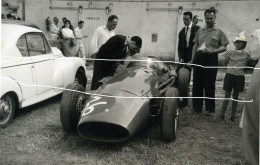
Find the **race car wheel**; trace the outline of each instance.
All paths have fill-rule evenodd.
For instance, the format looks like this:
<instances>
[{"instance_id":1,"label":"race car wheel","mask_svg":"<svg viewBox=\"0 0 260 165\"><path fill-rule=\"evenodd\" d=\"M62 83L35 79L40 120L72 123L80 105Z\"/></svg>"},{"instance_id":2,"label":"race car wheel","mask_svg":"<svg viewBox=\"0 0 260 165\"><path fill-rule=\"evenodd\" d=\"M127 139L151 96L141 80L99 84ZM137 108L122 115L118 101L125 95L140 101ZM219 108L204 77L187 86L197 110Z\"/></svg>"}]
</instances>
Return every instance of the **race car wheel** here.
<instances>
[{"instance_id":1,"label":"race car wheel","mask_svg":"<svg viewBox=\"0 0 260 165\"><path fill-rule=\"evenodd\" d=\"M85 90L87 83L87 78L85 73L82 69L78 69L78 70L75 76L75 82L81 84Z\"/></svg>"},{"instance_id":2,"label":"race car wheel","mask_svg":"<svg viewBox=\"0 0 260 165\"><path fill-rule=\"evenodd\" d=\"M179 114L179 102L177 97L179 97L179 93L177 88L171 88L173 87L166 89L165 97L163 101L162 110L161 128L161 132L162 138L168 141L172 141L176 139L176 134L178 122ZM172 98L166 98L168 97L174 97Z\"/></svg>"},{"instance_id":3,"label":"race car wheel","mask_svg":"<svg viewBox=\"0 0 260 165\"><path fill-rule=\"evenodd\" d=\"M87 99L87 95L83 93L81 93L85 91L82 85L78 83L72 83L68 85L66 89L63 93L61 101L60 116L61 121L63 128L66 132L76 132L77 128L77 125L79 120L80 114Z\"/></svg>"},{"instance_id":4,"label":"race car wheel","mask_svg":"<svg viewBox=\"0 0 260 165\"><path fill-rule=\"evenodd\" d=\"M6 128L10 122L13 118L15 113L16 105L16 96L15 98L14 94L8 93L6 94L1 97L0 104L0 128Z\"/></svg>"},{"instance_id":5,"label":"race car wheel","mask_svg":"<svg viewBox=\"0 0 260 165\"><path fill-rule=\"evenodd\" d=\"M178 89L181 97L188 97L189 88L190 78L191 74L189 70L183 67L179 70L178 79Z\"/></svg>"}]
</instances>

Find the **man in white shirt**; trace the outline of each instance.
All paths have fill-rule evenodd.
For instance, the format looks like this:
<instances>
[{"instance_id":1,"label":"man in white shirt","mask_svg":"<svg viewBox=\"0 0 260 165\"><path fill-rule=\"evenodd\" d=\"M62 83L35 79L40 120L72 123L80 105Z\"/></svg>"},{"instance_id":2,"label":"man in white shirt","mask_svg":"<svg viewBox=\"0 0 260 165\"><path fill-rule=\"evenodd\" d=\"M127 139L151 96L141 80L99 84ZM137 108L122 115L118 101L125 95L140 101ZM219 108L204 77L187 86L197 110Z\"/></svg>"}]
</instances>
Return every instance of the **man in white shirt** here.
<instances>
[{"instance_id":1,"label":"man in white shirt","mask_svg":"<svg viewBox=\"0 0 260 165\"><path fill-rule=\"evenodd\" d=\"M79 44L78 56L82 58L86 58L86 56L83 43L82 40L82 38L86 38L89 36L85 35L83 37L82 33L82 29L84 25L84 21L79 21L78 23L78 27L75 28L74 31L75 38L77 39L77 43Z\"/></svg>"},{"instance_id":2,"label":"man in white shirt","mask_svg":"<svg viewBox=\"0 0 260 165\"><path fill-rule=\"evenodd\" d=\"M94 58L99 49L107 40L115 35L114 29L115 29L118 23L118 17L116 15L112 15L108 17L107 24L103 26L97 28L94 33L91 42L91 49L93 54L90 56Z\"/></svg>"}]
</instances>

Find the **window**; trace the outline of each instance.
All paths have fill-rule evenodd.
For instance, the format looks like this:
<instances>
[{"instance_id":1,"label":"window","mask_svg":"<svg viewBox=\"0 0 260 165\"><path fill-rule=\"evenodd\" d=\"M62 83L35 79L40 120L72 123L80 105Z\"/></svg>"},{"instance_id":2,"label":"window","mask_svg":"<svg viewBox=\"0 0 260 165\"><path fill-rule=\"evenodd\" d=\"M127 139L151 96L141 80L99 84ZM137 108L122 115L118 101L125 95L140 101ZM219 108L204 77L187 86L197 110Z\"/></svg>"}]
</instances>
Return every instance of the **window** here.
<instances>
[{"instance_id":1,"label":"window","mask_svg":"<svg viewBox=\"0 0 260 165\"><path fill-rule=\"evenodd\" d=\"M42 55L51 53L51 50L49 45L46 39L42 33L28 33L23 35L18 39L18 40L16 44L19 50L22 55L22 56L26 57L31 56Z\"/></svg>"},{"instance_id":2,"label":"window","mask_svg":"<svg viewBox=\"0 0 260 165\"><path fill-rule=\"evenodd\" d=\"M22 55L22 56L27 57L29 56L29 53L26 41L26 39L25 35L22 35L18 40L16 44L16 46L17 46L19 50Z\"/></svg>"},{"instance_id":3,"label":"window","mask_svg":"<svg viewBox=\"0 0 260 165\"><path fill-rule=\"evenodd\" d=\"M41 33L28 33L30 34L26 34L26 36L28 47L29 52L30 56L34 56L39 55L46 54L45 46L43 38Z\"/></svg>"},{"instance_id":4,"label":"window","mask_svg":"<svg viewBox=\"0 0 260 165\"><path fill-rule=\"evenodd\" d=\"M48 54L52 53L51 49L45 37L43 36L45 48L46 50L46 54Z\"/></svg>"},{"instance_id":5,"label":"window","mask_svg":"<svg viewBox=\"0 0 260 165\"><path fill-rule=\"evenodd\" d=\"M157 36L159 36L155 33L153 33L152 36L152 42L157 42Z\"/></svg>"}]
</instances>

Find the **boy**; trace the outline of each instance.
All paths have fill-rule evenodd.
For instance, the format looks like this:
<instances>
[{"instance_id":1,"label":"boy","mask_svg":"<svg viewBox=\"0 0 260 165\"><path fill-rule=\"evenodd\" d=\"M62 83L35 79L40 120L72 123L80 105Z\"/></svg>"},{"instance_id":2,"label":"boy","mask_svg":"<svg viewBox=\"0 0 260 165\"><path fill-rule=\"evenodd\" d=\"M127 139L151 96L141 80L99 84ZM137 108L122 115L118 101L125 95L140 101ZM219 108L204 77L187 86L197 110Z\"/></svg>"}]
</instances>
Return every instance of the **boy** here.
<instances>
[{"instance_id":1,"label":"boy","mask_svg":"<svg viewBox=\"0 0 260 165\"><path fill-rule=\"evenodd\" d=\"M247 42L244 31L243 33L242 31L237 37L236 35L234 42L235 50L230 50L224 53L225 61L226 65L227 63L227 72L224 79L224 84L223 88L225 91L225 98L230 98L232 89L233 89L233 99L238 100L239 92L243 92L245 83L244 71L243 67L247 65L248 61L251 59L249 54L245 49ZM228 105L228 100L224 100L223 102L221 114L219 118L223 121L225 117L225 113ZM235 120L235 116L238 102L236 101L232 101L232 112L230 120L233 121Z\"/></svg>"}]
</instances>

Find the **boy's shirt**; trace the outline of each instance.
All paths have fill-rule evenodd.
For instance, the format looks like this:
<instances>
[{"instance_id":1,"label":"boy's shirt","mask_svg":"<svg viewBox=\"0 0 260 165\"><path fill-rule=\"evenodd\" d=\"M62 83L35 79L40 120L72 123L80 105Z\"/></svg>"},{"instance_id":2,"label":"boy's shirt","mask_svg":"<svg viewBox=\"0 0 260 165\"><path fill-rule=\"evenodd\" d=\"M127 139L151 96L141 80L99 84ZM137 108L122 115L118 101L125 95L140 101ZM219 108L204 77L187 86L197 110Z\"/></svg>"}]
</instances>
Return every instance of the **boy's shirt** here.
<instances>
[{"instance_id":1,"label":"boy's shirt","mask_svg":"<svg viewBox=\"0 0 260 165\"><path fill-rule=\"evenodd\" d=\"M239 76L242 75L244 75L244 69L243 67L247 65L247 63L251 58L249 53L245 50L230 50L224 53L226 54L222 55L224 56L228 62L227 64L228 68L227 69L227 73ZM240 67L238 68L233 68L235 67Z\"/></svg>"}]
</instances>

